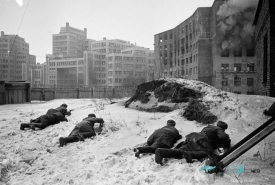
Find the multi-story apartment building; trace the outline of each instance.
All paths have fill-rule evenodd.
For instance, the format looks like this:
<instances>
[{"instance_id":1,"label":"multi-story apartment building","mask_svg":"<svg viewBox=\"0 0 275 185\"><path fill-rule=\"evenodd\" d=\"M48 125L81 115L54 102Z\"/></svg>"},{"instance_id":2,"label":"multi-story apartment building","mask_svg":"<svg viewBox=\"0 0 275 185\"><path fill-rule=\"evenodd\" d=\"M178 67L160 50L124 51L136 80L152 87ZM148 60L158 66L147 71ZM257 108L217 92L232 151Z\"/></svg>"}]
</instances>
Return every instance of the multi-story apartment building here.
<instances>
[{"instance_id":1,"label":"multi-story apartment building","mask_svg":"<svg viewBox=\"0 0 275 185\"><path fill-rule=\"evenodd\" d=\"M30 66L34 65L36 62L36 58L34 55L30 55L29 52L29 44L25 42L25 39L20 37L17 35L8 35L1 31L0 42L0 80L9 81L31 81L31 71Z\"/></svg>"},{"instance_id":2,"label":"multi-story apartment building","mask_svg":"<svg viewBox=\"0 0 275 185\"><path fill-rule=\"evenodd\" d=\"M86 74L83 58L49 58L46 65L46 70L48 73L47 77L48 79L46 84L52 86L52 87L65 88L71 88L82 87L86 86L85 78Z\"/></svg>"},{"instance_id":3,"label":"multi-story apartment building","mask_svg":"<svg viewBox=\"0 0 275 185\"><path fill-rule=\"evenodd\" d=\"M46 64L44 69L45 73L45 84L50 86L67 88L84 87L93 87L97 86L112 87L117 87L133 85L134 81L136 83L156 77L156 67L154 59L154 53L148 49L136 46L127 41L117 39L107 40L104 36L103 40L97 41L91 39L87 39L87 30L85 27L84 31L70 27L68 22L65 27L61 28L60 33L53 35L53 51L52 55L46 55ZM129 65L133 65L133 69L125 71L119 71L114 69L108 68L110 63L114 62L114 68L117 64L115 59L124 56L132 59ZM129 78L127 82L124 78L120 78L119 74L122 73ZM108 76L108 75L112 69L114 73L114 76ZM106 60L111 57L115 58L112 62ZM150 71L150 76L148 75L148 71Z\"/></svg>"},{"instance_id":4,"label":"multi-story apartment building","mask_svg":"<svg viewBox=\"0 0 275 185\"><path fill-rule=\"evenodd\" d=\"M254 45L253 41L248 47L248 45L241 44L230 47L224 47L223 43L223 39L227 38L227 34L220 31L220 19L217 14L220 8L226 1L221 0L215 0L212 7L200 7L187 19L173 29L154 35L155 51L155 60L160 63L160 67L163 77L178 77L197 80L205 82L213 86L238 93L253 94L254 92L254 81L256 77L255 68ZM249 38L253 40L253 36Z\"/></svg>"},{"instance_id":5,"label":"multi-story apartment building","mask_svg":"<svg viewBox=\"0 0 275 185\"><path fill-rule=\"evenodd\" d=\"M95 51L99 53L106 53L104 54L113 53L121 53L121 51L127 47L132 46L134 45L132 44L130 44L130 42L118 39L107 40L105 36L103 39L103 40L98 41L94 41L92 44L91 51Z\"/></svg>"},{"instance_id":6,"label":"multi-story apartment building","mask_svg":"<svg viewBox=\"0 0 275 185\"><path fill-rule=\"evenodd\" d=\"M79 58L83 57L83 53L89 44L89 40L87 40L87 29L82 30L71 27L70 27L69 23L66 23L66 27L61 27L59 34L53 34L52 39L53 39L53 43L52 48L53 48L52 53L54 55L58 55L63 57L64 58Z\"/></svg>"},{"instance_id":7,"label":"multi-story apartment building","mask_svg":"<svg viewBox=\"0 0 275 185\"><path fill-rule=\"evenodd\" d=\"M43 87L44 81L44 66L46 65L38 63L36 64L31 66L31 83L33 87Z\"/></svg>"},{"instance_id":8,"label":"multi-story apartment building","mask_svg":"<svg viewBox=\"0 0 275 185\"><path fill-rule=\"evenodd\" d=\"M131 46L133 47L128 47L122 50L121 49L121 53L113 53L107 54L106 58L107 58L108 62L107 83L107 87L121 87L137 85L148 80L150 74L152 75L154 67L154 59L153 52L147 48L135 46ZM152 68L149 70L150 66Z\"/></svg>"}]
</instances>

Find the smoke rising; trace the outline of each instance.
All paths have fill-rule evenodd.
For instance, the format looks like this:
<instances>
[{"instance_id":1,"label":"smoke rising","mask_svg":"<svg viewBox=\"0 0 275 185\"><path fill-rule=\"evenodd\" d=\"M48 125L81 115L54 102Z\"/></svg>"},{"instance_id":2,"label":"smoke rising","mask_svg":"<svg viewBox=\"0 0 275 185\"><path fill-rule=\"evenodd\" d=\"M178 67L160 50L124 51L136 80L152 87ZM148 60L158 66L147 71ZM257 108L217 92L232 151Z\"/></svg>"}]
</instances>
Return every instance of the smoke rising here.
<instances>
[{"instance_id":1,"label":"smoke rising","mask_svg":"<svg viewBox=\"0 0 275 185\"><path fill-rule=\"evenodd\" d=\"M253 22L258 3L258 0L228 0L223 3L220 7L217 13L217 24L220 37L220 42L222 50L223 49L239 48L243 46L247 46L251 45L251 38L254 34Z\"/></svg>"}]
</instances>

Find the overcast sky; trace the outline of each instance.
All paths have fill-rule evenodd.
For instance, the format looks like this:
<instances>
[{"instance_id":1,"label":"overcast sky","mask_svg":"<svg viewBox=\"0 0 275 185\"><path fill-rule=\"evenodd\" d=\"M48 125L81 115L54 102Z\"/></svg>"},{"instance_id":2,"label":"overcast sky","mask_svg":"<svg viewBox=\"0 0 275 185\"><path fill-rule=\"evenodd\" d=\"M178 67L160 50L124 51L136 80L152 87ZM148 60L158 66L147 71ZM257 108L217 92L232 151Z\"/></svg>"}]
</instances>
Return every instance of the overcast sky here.
<instances>
[{"instance_id":1,"label":"overcast sky","mask_svg":"<svg viewBox=\"0 0 275 185\"><path fill-rule=\"evenodd\" d=\"M73 27L83 30L87 28L87 34L89 39L102 40L104 36L108 39L122 39L153 50L154 35L173 28L193 14L197 7L211 6L215 0L0 0L0 31L4 31L7 34L17 34L21 37L25 38L25 40L30 46L30 54L37 56L37 62L41 63L45 62L45 54L52 54L52 34L56 34L60 32L60 27L65 27L67 21ZM20 25L21 19L23 24Z\"/></svg>"}]
</instances>

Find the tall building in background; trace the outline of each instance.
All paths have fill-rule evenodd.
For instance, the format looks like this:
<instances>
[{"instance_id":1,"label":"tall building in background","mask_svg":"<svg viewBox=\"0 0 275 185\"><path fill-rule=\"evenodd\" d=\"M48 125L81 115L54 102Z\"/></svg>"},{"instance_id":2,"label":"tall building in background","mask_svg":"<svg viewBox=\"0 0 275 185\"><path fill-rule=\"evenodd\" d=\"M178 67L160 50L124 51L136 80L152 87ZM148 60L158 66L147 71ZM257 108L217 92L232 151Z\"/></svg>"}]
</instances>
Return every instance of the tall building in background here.
<instances>
[{"instance_id":1,"label":"tall building in background","mask_svg":"<svg viewBox=\"0 0 275 185\"><path fill-rule=\"evenodd\" d=\"M173 29L154 35L155 55L155 60L160 63L160 69L162 73L162 77L177 77L202 81L218 88L237 93L250 94L255 94L255 80L256 76L255 69L255 62L256 62L254 50L255 44L253 34L252 22L256 7L252 0L250 4L243 5L242 8L238 8L238 3L233 6L226 1L220 0L215 0L212 7L200 7L187 19Z\"/></svg>"},{"instance_id":2,"label":"tall building in background","mask_svg":"<svg viewBox=\"0 0 275 185\"><path fill-rule=\"evenodd\" d=\"M152 73L151 78L153 73L154 59L153 51L143 47L137 46L127 41L122 40L118 39L108 40L104 37L103 40L92 42L92 51L84 53L84 63L86 64L87 68L86 67L87 72L86 81L88 86L100 86L112 88L117 88L136 85L149 79L148 74L149 65Z\"/></svg>"},{"instance_id":3,"label":"tall building in background","mask_svg":"<svg viewBox=\"0 0 275 185\"><path fill-rule=\"evenodd\" d=\"M54 55L58 55L63 57L61 58L79 58L83 57L83 53L87 48L88 50L87 46L89 46L89 40L87 40L87 29L82 30L71 27L70 27L69 23L66 23L66 27L61 27L59 34L53 34L52 39L53 43L52 48L53 48L52 53Z\"/></svg>"},{"instance_id":4,"label":"tall building in background","mask_svg":"<svg viewBox=\"0 0 275 185\"><path fill-rule=\"evenodd\" d=\"M91 39L87 39L87 30L85 27L84 31L70 27L68 22L65 27L60 29L60 34L53 34L53 54L46 56L45 75L45 84L54 87L64 88L89 87L116 87L131 86L155 77L157 73L154 60L154 53L146 48L140 47L127 41L116 39L107 40L106 37L98 41ZM150 75L148 75L148 70L150 69Z\"/></svg>"},{"instance_id":5,"label":"tall building in background","mask_svg":"<svg viewBox=\"0 0 275 185\"><path fill-rule=\"evenodd\" d=\"M17 35L8 35L1 31L0 44L0 80L9 81L31 81L31 66L35 65L36 63L36 56L32 55L29 54L29 45L25 40L25 39L20 37Z\"/></svg>"},{"instance_id":6,"label":"tall building in background","mask_svg":"<svg viewBox=\"0 0 275 185\"><path fill-rule=\"evenodd\" d=\"M121 53L109 53L106 57L108 62L107 75L107 86L112 88L135 86L145 82L149 79L149 69L154 63L153 52L147 48L136 46L131 46L121 50Z\"/></svg>"}]
</instances>

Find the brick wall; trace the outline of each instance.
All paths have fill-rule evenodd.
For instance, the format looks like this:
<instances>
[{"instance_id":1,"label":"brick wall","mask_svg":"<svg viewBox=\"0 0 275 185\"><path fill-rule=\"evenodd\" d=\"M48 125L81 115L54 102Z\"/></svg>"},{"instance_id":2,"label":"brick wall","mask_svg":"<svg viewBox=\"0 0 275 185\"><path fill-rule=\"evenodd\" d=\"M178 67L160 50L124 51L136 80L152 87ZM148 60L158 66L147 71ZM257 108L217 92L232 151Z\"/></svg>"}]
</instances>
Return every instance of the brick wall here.
<instances>
[{"instance_id":1,"label":"brick wall","mask_svg":"<svg viewBox=\"0 0 275 185\"><path fill-rule=\"evenodd\" d=\"M255 30L256 46L256 51L257 61L256 65L257 73L257 79L256 84L257 94L266 95L273 97L275 97L275 85L274 87L275 79L275 65L273 61L275 60L275 53L270 51L274 51L275 47L275 38L273 34L275 30L274 19L275 17L272 15L270 15L270 8L275 8L274 5L274 1L264 0L260 10L260 12ZM267 37L267 83L263 83L263 72L264 50L264 38Z\"/></svg>"}]
</instances>

